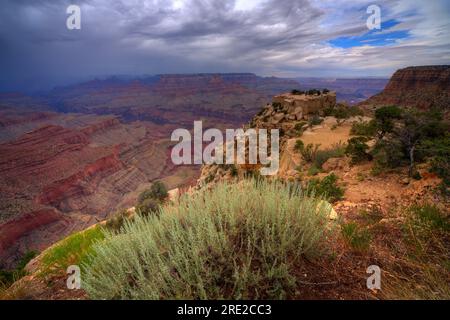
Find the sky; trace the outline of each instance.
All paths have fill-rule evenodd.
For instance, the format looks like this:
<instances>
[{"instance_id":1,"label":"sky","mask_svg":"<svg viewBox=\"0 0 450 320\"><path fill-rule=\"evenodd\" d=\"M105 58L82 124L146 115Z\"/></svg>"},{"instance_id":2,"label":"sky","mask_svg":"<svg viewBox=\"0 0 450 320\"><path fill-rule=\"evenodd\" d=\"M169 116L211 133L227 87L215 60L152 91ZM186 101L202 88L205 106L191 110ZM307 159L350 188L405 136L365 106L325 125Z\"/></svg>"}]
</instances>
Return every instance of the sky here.
<instances>
[{"instance_id":1,"label":"sky","mask_svg":"<svg viewBox=\"0 0 450 320\"><path fill-rule=\"evenodd\" d=\"M388 77L399 68L417 65L450 64L450 1L442 0L208 0L0 0L0 91L27 90L40 90L100 76L175 73L250 72L265 76L296 77ZM65 24L69 16L66 12L68 5L78 5L81 10L81 30L69 30ZM372 4L381 9L381 29L369 29L366 22L370 15L366 10Z\"/></svg>"}]
</instances>

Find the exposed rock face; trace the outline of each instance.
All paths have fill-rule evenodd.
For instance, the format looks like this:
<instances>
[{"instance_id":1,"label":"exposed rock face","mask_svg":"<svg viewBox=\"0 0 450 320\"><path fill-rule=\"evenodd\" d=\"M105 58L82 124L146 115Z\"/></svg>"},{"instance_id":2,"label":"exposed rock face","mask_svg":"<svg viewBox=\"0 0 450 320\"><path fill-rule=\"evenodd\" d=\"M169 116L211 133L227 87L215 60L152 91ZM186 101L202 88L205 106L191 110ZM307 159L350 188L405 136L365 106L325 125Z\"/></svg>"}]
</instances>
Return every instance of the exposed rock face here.
<instances>
[{"instance_id":1,"label":"exposed rock face","mask_svg":"<svg viewBox=\"0 0 450 320\"><path fill-rule=\"evenodd\" d=\"M198 176L199 166L175 166L170 159L171 144L168 140L175 129L182 128L191 129L194 120L202 119L205 126L232 128L239 127L250 119L260 107L275 94L298 87L298 82L285 79L259 77L253 74L229 74L161 75L137 79L125 79L114 78L93 81L54 90L44 97L31 97L20 94L0 94L0 215L0 234L5 237L0 241L0 245L9 249L0 251L0 265L13 267L14 260L30 249L42 249L70 233L87 227L105 218L119 208L126 208L134 205L138 194L155 180L171 177L164 181L170 189L194 182Z\"/></svg>"},{"instance_id":2,"label":"exposed rock face","mask_svg":"<svg viewBox=\"0 0 450 320\"><path fill-rule=\"evenodd\" d=\"M42 226L55 222L64 217L55 210L47 209L49 210L42 210L31 212L20 217L19 219L11 220L7 222L0 225L2 231L0 235L0 257L2 254L7 249L19 238L24 234Z\"/></svg>"},{"instance_id":3,"label":"exposed rock face","mask_svg":"<svg viewBox=\"0 0 450 320\"><path fill-rule=\"evenodd\" d=\"M362 103L363 106L376 107L386 105L397 105L407 107L414 107L425 110L434 106L442 110L448 111L450 107L450 65L444 66L431 66L409 67L396 71L383 91Z\"/></svg>"},{"instance_id":4,"label":"exposed rock face","mask_svg":"<svg viewBox=\"0 0 450 320\"><path fill-rule=\"evenodd\" d=\"M281 103L281 108L278 112L283 112L292 115L296 116L297 120L299 120L305 116L317 113L322 110L334 106L336 103L336 92L331 92L317 96L318 95L308 95L304 94L300 95L294 95L289 93L280 95L274 97L273 103Z\"/></svg>"},{"instance_id":5,"label":"exposed rock face","mask_svg":"<svg viewBox=\"0 0 450 320\"><path fill-rule=\"evenodd\" d=\"M282 129L283 132L288 132L293 129L297 121L308 119L312 115L316 114L327 108L334 106L336 103L336 92L329 92L329 93L317 95L295 95L287 93L273 97L273 103L268 105L255 116L250 123L251 127L266 128L277 128Z\"/></svg>"},{"instance_id":6,"label":"exposed rock face","mask_svg":"<svg viewBox=\"0 0 450 320\"><path fill-rule=\"evenodd\" d=\"M280 129L280 167L277 176L283 178L294 178L297 174L295 168L299 165L301 160L299 155L294 150L296 139L291 139L298 136L300 132L308 126L306 120L312 115L319 113L327 108L332 107L336 104L336 92L330 92L317 95L295 95L287 93L273 97L273 103L265 106L250 122L245 128L268 129ZM241 177L249 172L253 172L259 169L262 165L203 165L201 174L197 184L197 190L220 181L233 179L237 176Z\"/></svg>"}]
</instances>

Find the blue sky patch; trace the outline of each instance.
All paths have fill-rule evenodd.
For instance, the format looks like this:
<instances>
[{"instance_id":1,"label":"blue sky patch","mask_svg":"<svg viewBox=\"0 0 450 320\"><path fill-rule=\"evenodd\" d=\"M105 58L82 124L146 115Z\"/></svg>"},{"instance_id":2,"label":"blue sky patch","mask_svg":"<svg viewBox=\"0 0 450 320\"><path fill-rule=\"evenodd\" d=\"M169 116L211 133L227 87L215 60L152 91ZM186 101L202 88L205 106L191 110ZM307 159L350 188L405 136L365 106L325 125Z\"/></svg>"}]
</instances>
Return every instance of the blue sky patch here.
<instances>
[{"instance_id":1,"label":"blue sky patch","mask_svg":"<svg viewBox=\"0 0 450 320\"><path fill-rule=\"evenodd\" d=\"M340 37L330 40L329 43L335 47L346 48L356 47L368 45L373 46L386 46L394 44L398 39L404 39L409 37L409 30L402 30L387 32L391 28L399 24L400 22L394 19L383 22L382 21L381 30L372 30L362 35L358 36Z\"/></svg>"}]
</instances>

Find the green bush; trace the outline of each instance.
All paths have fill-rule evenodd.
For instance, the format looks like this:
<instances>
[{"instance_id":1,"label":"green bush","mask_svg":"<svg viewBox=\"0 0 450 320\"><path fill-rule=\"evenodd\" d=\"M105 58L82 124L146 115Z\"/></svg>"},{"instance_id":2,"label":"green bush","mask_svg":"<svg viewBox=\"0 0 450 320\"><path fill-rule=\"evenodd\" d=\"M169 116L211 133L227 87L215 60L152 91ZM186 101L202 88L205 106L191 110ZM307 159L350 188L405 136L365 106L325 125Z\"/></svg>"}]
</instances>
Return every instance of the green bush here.
<instances>
[{"instance_id":1,"label":"green bush","mask_svg":"<svg viewBox=\"0 0 450 320\"><path fill-rule=\"evenodd\" d=\"M314 126L319 125L324 121L321 117L317 115L314 115L308 119L308 123L309 127L310 127Z\"/></svg>"},{"instance_id":2,"label":"green bush","mask_svg":"<svg viewBox=\"0 0 450 320\"><path fill-rule=\"evenodd\" d=\"M295 89L291 91L291 94L296 95L301 95L305 94L305 92L301 90L297 90Z\"/></svg>"},{"instance_id":3,"label":"green bush","mask_svg":"<svg viewBox=\"0 0 450 320\"><path fill-rule=\"evenodd\" d=\"M363 136L368 137L373 137L376 133L377 130L375 121L372 120L370 121L353 122L351 130L351 135Z\"/></svg>"},{"instance_id":4,"label":"green bush","mask_svg":"<svg viewBox=\"0 0 450 320\"><path fill-rule=\"evenodd\" d=\"M304 121L299 121L301 122L296 123L295 127L293 128L298 131L302 131L304 126L308 123Z\"/></svg>"},{"instance_id":5,"label":"green bush","mask_svg":"<svg viewBox=\"0 0 450 320\"><path fill-rule=\"evenodd\" d=\"M316 176L318 173L322 172L321 168L318 167L314 164L312 164L308 170L308 175L311 176Z\"/></svg>"},{"instance_id":6,"label":"green bush","mask_svg":"<svg viewBox=\"0 0 450 320\"><path fill-rule=\"evenodd\" d=\"M309 181L308 189L314 194L325 198L331 202L335 202L341 199L344 194L344 190L340 187L337 184L338 177L333 173L321 179L313 179Z\"/></svg>"},{"instance_id":7,"label":"green bush","mask_svg":"<svg viewBox=\"0 0 450 320\"><path fill-rule=\"evenodd\" d=\"M428 225L431 229L435 230L450 231L450 219L443 214L437 206L430 204L424 204L422 205L415 205L411 206L410 210L414 218L418 219L422 223Z\"/></svg>"},{"instance_id":8,"label":"green bush","mask_svg":"<svg viewBox=\"0 0 450 320\"><path fill-rule=\"evenodd\" d=\"M26 275L25 267L38 253L34 251L29 251L22 256L17 263L16 267L12 270L0 269L0 289L7 288L16 281Z\"/></svg>"},{"instance_id":9,"label":"green bush","mask_svg":"<svg viewBox=\"0 0 450 320\"><path fill-rule=\"evenodd\" d=\"M345 122L345 120L349 118L351 115L350 109L352 108L347 105L339 103L334 108L331 115L335 117L337 121L337 125L340 125Z\"/></svg>"},{"instance_id":10,"label":"green bush","mask_svg":"<svg viewBox=\"0 0 450 320\"><path fill-rule=\"evenodd\" d=\"M380 140L376 145L374 149L371 153L372 153L375 160L376 166L381 170L385 168L391 168L391 169L399 167L405 162L405 155L402 146L398 141L394 140Z\"/></svg>"},{"instance_id":11,"label":"green bush","mask_svg":"<svg viewBox=\"0 0 450 320\"><path fill-rule=\"evenodd\" d=\"M140 214L144 216L154 214L158 216L161 203L158 199L146 199L136 207L136 211Z\"/></svg>"},{"instance_id":12,"label":"green bush","mask_svg":"<svg viewBox=\"0 0 450 320\"><path fill-rule=\"evenodd\" d=\"M377 131L378 137L379 139L383 138L385 134L391 132L394 128L394 121L400 119L402 115L402 111L399 107L395 106L385 106L380 108L375 111L375 120Z\"/></svg>"},{"instance_id":13,"label":"green bush","mask_svg":"<svg viewBox=\"0 0 450 320\"><path fill-rule=\"evenodd\" d=\"M347 146L345 150L345 153L351 157L351 162L354 164L362 162L367 160L371 160L372 156L366 152L369 148L369 147L366 143L369 139L365 137L354 137L350 139L349 138Z\"/></svg>"},{"instance_id":14,"label":"green bush","mask_svg":"<svg viewBox=\"0 0 450 320\"><path fill-rule=\"evenodd\" d=\"M322 166L328 159L333 158L340 158L345 156L346 147L345 145L341 143L336 143L338 144L333 144L331 147L324 150L319 150L317 151L315 156L314 163L317 168L322 168Z\"/></svg>"},{"instance_id":15,"label":"green bush","mask_svg":"<svg viewBox=\"0 0 450 320\"><path fill-rule=\"evenodd\" d=\"M329 207L320 205L320 200L305 196L295 185L276 182L244 180L239 184L219 184L211 189L190 197L182 197L178 204L165 206L159 218L151 216L146 218L139 217L132 223L127 223L120 234L106 232L106 241L96 244L92 262L84 268L83 287L92 299L282 299L292 297L298 285L296 276L299 268L304 262L303 258L312 259L327 250L327 243L335 234L328 221Z\"/></svg>"},{"instance_id":16,"label":"green bush","mask_svg":"<svg viewBox=\"0 0 450 320\"><path fill-rule=\"evenodd\" d=\"M450 218L443 213L437 206L429 204L414 204L406 211L406 218L403 224L403 235L408 244L412 244L417 257L424 256L428 254L434 255L440 252L443 254L448 256L448 248L443 244L448 243L448 235L450 231Z\"/></svg>"},{"instance_id":17,"label":"green bush","mask_svg":"<svg viewBox=\"0 0 450 320\"><path fill-rule=\"evenodd\" d=\"M160 181L155 181L150 188L150 189L144 191L139 195L138 199L138 203L140 204L144 202L144 200L149 199L155 199L160 201L164 201L168 196L168 192L166 186Z\"/></svg>"},{"instance_id":18,"label":"green bush","mask_svg":"<svg viewBox=\"0 0 450 320\"><path fill-rule=\"evenodd\" d=\"M448 188L450 188L450 133L445 133L447 134L442 137L427 140L423 142L419 151L424 155L422 156L431 158L431 166L430 171L435 173L442 178L442 187L443 191L447 191Z\"/></svg>"},{"instance_id":19,"label":"green bush","mask_svg":"<svg viewBox=\"0 0 450 320\"><path fill-rule=\"evenodd\" d=\"M109 229L115 231L119 231L120 229L123 225L126 219L128 219L129 215L128 211L124 209L120 210L112 215L112 217L107 220L105 226Z\"/></svg>"},{"instance_id":20,"label":"green bush","mask_svg":"<svg viewBox=\"0 0 450 320\"><path fill-rule=\"evenodd\" d=\"M300 152L304 160L308 162L314 162L316 158L317 153L320 146L320 144L312 145L314 144L309 144L305 146L302 140L297 140L294 149L298 152Z\"/></svg>"},{"instance_id":21,"label":"green bush","mask_svg":"<svg viewBox=\"0 0 450 320\"><path fill-rule=\"evenodd\" d=\"M305 92L307 93L305 94L310 95L321 95L321 91L316 89L311 89Z\"/></svg>"},{"instance_id":22,"label":"green bush","mask_svg":"<svg viewBox=\"0 0 450 320\"><path fill-rule=\"evenodd\" d=\"M281 110L282 108L282 104L278 102L273 102L272 105L275 111L277 111L277 112Z\"/></svg>"},{"instance_id":23,"label":"green bush","mask_svg":"<svg viewBox=\"0 0 450 320\"><path fill-rule=\"evenodd\" d=\"M342 234L346 242L355 250L362 251L366 251L370 246L371 236L368 229L360 227L356 223L352 222L350 223L342 224L341 228Z\"/></svg>"}]
</instances>

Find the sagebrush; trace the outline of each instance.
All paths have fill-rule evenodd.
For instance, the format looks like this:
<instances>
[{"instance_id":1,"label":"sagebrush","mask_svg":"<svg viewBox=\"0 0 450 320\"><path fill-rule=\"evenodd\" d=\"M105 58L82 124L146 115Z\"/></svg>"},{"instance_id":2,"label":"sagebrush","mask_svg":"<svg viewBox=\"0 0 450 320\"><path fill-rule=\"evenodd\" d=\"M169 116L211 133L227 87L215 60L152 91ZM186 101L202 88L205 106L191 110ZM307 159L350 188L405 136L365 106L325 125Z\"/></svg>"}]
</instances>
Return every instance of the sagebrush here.
<instances>
[{"instance_id":1,"label":"sagebrush","mask_svg":"<svg viewBox=\"0 0 450 320\"><path fill-rule=\"evenodd\" d=\"M171 204L162 208L160 216L137 217L134 222L126 222L119 235L105 230L106 239L94 246L94 253L83 278L83 286L91 298L108 299L210 299L285 298L293 295L296 287L296 278L294 272L305 257L314 257L324 252L327 240L335 234L328 219L329 208L324 201L303 194L297 186L275 182L248 179L237 184L219 184L211 190L187 197L182 197L177 204Z\"/></svg>"}]
</instances>

